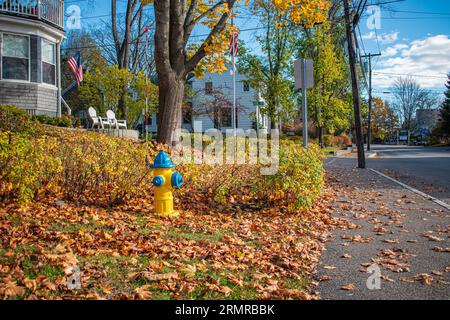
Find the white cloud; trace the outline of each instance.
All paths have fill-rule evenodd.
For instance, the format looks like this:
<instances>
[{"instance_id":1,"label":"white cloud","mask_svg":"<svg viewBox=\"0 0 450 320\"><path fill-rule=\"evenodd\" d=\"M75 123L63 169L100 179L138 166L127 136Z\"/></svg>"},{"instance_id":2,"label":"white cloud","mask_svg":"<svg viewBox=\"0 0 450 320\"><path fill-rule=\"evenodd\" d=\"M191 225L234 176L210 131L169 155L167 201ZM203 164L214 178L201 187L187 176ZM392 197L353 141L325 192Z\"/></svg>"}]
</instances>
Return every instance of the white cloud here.
<instances>
[{"instance_id":1,"label":"white cloud","mask_svg":"<svg viewBox=\"0 0 450 320\"><path fill-rule=\"evenodd\" d=\"M376 41L378 37L378 41L383 44L390 44L396 42L398 39L399 32L385 33L379 34L377 37L377 33L373 31L370 32L361 36L363 40L371 40Z\"/></svg>"},{"instance_id":2,"label":"white cloud","mask_svg":"<svg viewBox=\"0 0 450 320\"><path fill-rule=\"evenodd\" d=\"M450 40L449 36L443 35L438 35L419 40L412 41L408 44L398 44L387 48L374 70L374 85L381 88L389 88L400 75L414 75L414 79L418 81L424 88L443 88L447 78L446 75L450 70Z\"/></svg>"},{"instance_id":3,"label":"white cloud","mask_svg":"<svg viewBox=\"0 0 450 320\"><path fill-rule=\"evenodd\" d=\"M400 52L400 50L408 48L408 45L404 44L396 44L396 45L386 48L382 53L383 57L395 56L396 55Z\"/></svg>"},{"instance_id":4,"label":"white cloud","mask_svg":"<svg viewBox=\"0 0 450 320\"><path fill-rule=\"evenodd\" d=\"M399 32L394 32L390 34L385 34L380 35L380 42L384 44L390 44L396 42L398 38Z\"/></svg>"},{"instance_id":5,"label":"white cloud","mask_svg":"<svg viewBox=\"0 0 450 320\"><path fill-rule=\"evenodd\" d=\"M393 56L397 55L398 51L395 47L388 47L387 49L382 52L382 54L384 57Z\"/></svg>"},{"instance_id":6,"label":"white cloud","mask_svg":"<svg viewBox=\"0 0 450 320\"><path fill-rule=\"evenodd\" d=\"M372 40L376 38L376 33L372 31L366 34L362 35L362 39L365 40Z\"/></svg>"}]
</instances>

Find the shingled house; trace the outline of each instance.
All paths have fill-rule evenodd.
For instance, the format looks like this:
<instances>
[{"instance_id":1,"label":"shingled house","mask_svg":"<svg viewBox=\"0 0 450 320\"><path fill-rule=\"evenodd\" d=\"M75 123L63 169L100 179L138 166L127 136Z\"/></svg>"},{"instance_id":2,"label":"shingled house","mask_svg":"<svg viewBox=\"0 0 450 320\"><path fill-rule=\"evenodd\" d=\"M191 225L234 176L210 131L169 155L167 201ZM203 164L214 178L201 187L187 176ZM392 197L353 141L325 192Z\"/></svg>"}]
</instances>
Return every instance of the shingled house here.
<instances>
[{"instance_id":1,"label":"shingled house","mask_svg":"<svg viewBox=\"0 0 450 320\"><path fill-rule=\"evenodd\" d=\"M65 35L64 28L64 0L0 0L0 104L11 104L23 108L32 116L43 114L53 116L61 115L60 47Z\"/></svg>"}]
</instances>

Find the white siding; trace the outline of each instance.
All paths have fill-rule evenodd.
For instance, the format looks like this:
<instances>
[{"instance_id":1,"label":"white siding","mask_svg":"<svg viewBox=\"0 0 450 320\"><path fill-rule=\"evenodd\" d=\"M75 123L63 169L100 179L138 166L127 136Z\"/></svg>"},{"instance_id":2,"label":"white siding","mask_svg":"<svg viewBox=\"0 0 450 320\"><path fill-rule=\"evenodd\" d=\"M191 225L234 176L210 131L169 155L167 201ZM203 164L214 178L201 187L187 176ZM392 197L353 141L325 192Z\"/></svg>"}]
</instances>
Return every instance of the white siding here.
<instances>
[{"instance_id":1,"label":"white siding","mask_svg":"<svg viewBox=\"0 0 450 320\"><path fill-rule=\"evenodd\" d=\"M206 83L211 81L213 85L213 89L220 89L224 95L229 101L233 102L233 77L229 70L221 74L214 74L208 73L201 79L195 78L191 79L193 91L197 93L192 102L194 111L204 101L212 98L204 93ZM253 123L250 117L252 113L256 113L256 107L253 102L259 99L258 93L252 88L248 91L244 91L245 76L236 73L236 97L238 109L238 123L237 127L245 130L253 128ZM203 131L214 128L214 124L208 115L195 116L193 121L202 121L203 125Z\"/></svg>"},{"instance_id":2,"label":"white siding","mask_svg":"<svg viewBox=\"0 0 450 320\"><path fill-rule=\"evenodd\" d=\"M229 70L221 74L214 74L208 73L201 79L193 78L188 81L192 84L192 89L196 94L192 100L193 111L198 110L200 104L206 100L209 100L213 97L205 94L205 83L212 82L213 86L213 89L220 89L225 97L231 102L233 101L233 77ZM244 91L244 83L246 79L244 75L236 74L236 99L239 110L238 115L238 128L246 130L253 128L253 123L250 117L252 113L256 113L256 107L254 102L261 99L256 91L252 88L248 91ZM213 121L208 115L199 115L193 117L193 121L202 121L202 131L204 132L215 127ZM153 132L157 132L156 119L156 113L153 116L153 122L151 126L149 126L149 131ZM192 131L193 129L191 125L187 124L182 124L182 128ZM268 123L265 117L259 122L262 123L262 127L267 127ZM223 127L223 131L227 130Z\"/></svg>"}]
</instances>

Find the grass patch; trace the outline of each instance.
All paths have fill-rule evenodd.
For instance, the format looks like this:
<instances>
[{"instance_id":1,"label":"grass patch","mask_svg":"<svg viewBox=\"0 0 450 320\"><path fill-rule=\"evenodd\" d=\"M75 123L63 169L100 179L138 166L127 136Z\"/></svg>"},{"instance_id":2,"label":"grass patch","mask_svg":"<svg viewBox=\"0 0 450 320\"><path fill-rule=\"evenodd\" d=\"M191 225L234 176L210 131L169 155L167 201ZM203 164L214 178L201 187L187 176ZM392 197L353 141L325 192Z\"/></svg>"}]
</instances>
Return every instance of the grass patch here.
<instances>
[{"instance_id":1,"label":"grass patch","mask_svg":"<svg viewBox=\"0 0 450 320\"><path fill-rule=\"evenodd\" d=\"M340 150L340 148L336 147L325 147L327 148L323 148L322 151L325 157L330 157L334 156L334 154L332 154Z\"/></svg>"},{"instance_id":2,"label":"grass patch","mask_svg":"<svg viewBox=\"0 0 450 320\"><path fill-rule=\"evenodd\" d=\"M35 279L38 275L36 271L35 270L35 264L31 259L27 258L22 261L22 268L25 276L30 279Z\"/></svg>"},{"instance_id":3,"label":"grass patch","mask_svg":"<svg viewBox=\"0 0 450 320\"><path fill-rule=\"evenodd\" d=\"M306 287L308 286L309 282L307 278L303 277L304 278L300 279L287 278L283 280L284 284L286 289L305 290Z\"/></svg>"},{"instance_id":4,"label":"grass patch","mask_svg":"<svg viewBox=\"0 0 450 320\"><path fill-rule=\"evenodd\" d=\"M171 229L166 233L166 237L168 238L177 239L181 239L197 241L215 242L219 242L223 240L224 234L220 229L217 233L211 234L203 233L199 232L185 231L178 229Z\"/></svg>"},{"instance_id":5,"label":"grass patch","mask_svg":"<svg viewBox=\"0 0 450 320\"><path fill-rule=\"evenodd\" d=\"M17 215L11 215L13 216L9 216L7 219L12 222L15 227L17 227L21 225L22 223L22 217L21 217Z\"/></svg>"},{"instance_id":6,"label":"grass patch","mask_svg":"<svg viewBox=\"0 0 450 320\"><path fill-rule=\"evenodd\" d=\"M60 277L64 276L64 272L61 267L52 265L44 265L41 270L41 273L45 276L51 280L54 280Z\"/></svg>"},{"instance_id":7,"label":"grass patch","mask_svg":"<svg viewBox=\"0 0 450 320\"><path fill-rule=\"evenodd\" d=\"M151 230L147 228L140 228L139 230L138 228L138 233L143 234L141 235L146 235L150 234L152 230Z\"/></svg>"},{"instance_id":8,"label":"grass patch","mask_svg":"<svg viewBox=\"0 0 450 320\"><path fill-rule=\"evenodd\" d=\"M90 219L88 224L86 224L78 222L69 223L61 222L56 222L50 225L49 225L47 229L51 231L56 231L66 233L76 233L79 231L87 232L91 232L100 229L100 230L111 231L112 229L113 228L96 223L94 220Z\"/></svg>"},{"instance_id":9,"label":"grass patch","mask_svg":"<svg viewBox=\"0 0 450 320\"><path fill-rule=\"evenodd\" d=\"M51 280L55 280L60 277L64 276L64 272L60 266L50 265L49 264L42 266L38 271L38 266L36 262L29 258L25 258L21 263L21 266L25 276L30 279L34 279L38 277L38 275L42 275Z\"/></svg>"},{"instance_id":10,"label":"grass patch","mask_svg":"<svg viewBox=\"0 0 450 320\"><path fill-rule=\"evenodd\" d=\"M14 249L15 253L24 254L32 254L37 252L37 250L34 244L26 244L24 245L19 245Z\"/></svg>"},{"instance_id":11,"label":"grass patch","mask_svg":"<svg viewBox=\"0 0 450 320\"><path fill-rule=\"evenodd\" d=\"M145 217L141 216L137 216L134 220L137 225L139 226L143 226L147 225L148 221Z\"/></svg>"},{"instance_id":12,"label":"grass patch","mask_svg":"<svg viewBox=\"0 0 450 320\"><path fill-rule=\"evenodd\" d=\"M129 262L132 258L123 256L114 257L109 255L103 254L95 256L89 256L85 258L79 259L82 266L82 269L88 266L94 268L98 270L105 270L107 274L106 278L109 285L115 289L120 290L124 290L127 285L128 274L134 271L130 267Z\"/></svg>"},{"instance_id":13,"label":"grass patch","mask_svg":"<svg viewBox=\"0 0 450 320\"><path fill-rule=\"evenodd\" d=\"M7 256L8 250L4 249L0 249L0 262L3 263L13 263L15 259L14 260L14 256Z\"/></svg>"},{"instance_id":14,"label":"grass patch","mask_svg":"<svg viewBox=\"0 0 450 320\"><path fill-rule=\"evenodd\" d=\"M192 294L188 296L188 299L222 300L254 300L258 298L258 293L253 285L256 283L249 273L243 272L232 272L226 269L221 269L219 272L208 266L208 272L197 271L196 277L200 283L209 281L212 279L217 282L222 286L230 288L232 290L230 295L226 296L224 293L216 292L209 290L204 287L197 288ZM246 284L243 286L238 285L230 281L227 277L227 275L233 275L237 277L241 277Z\"/></svg>"}]
</instances>

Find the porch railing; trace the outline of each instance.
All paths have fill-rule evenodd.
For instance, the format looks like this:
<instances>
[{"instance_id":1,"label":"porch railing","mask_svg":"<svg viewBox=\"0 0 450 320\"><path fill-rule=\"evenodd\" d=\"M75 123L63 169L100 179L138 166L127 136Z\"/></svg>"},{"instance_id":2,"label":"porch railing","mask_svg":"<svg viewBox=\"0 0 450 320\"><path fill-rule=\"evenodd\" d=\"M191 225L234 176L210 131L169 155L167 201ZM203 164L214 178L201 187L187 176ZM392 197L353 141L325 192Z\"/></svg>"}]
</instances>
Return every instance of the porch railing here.
<instances>
[{"instance_id":1,"label":"porch railing","mask_svg":"<svg viewBox=\"0 0 450 320\"><path fill-rule=\"evenodd\" d=\"M44 21L49 22L62 28L64 27L64 0L0 0L0 13L8 13L17 15L21 16L37 18Z\"/></svg>"}]
</instances>

